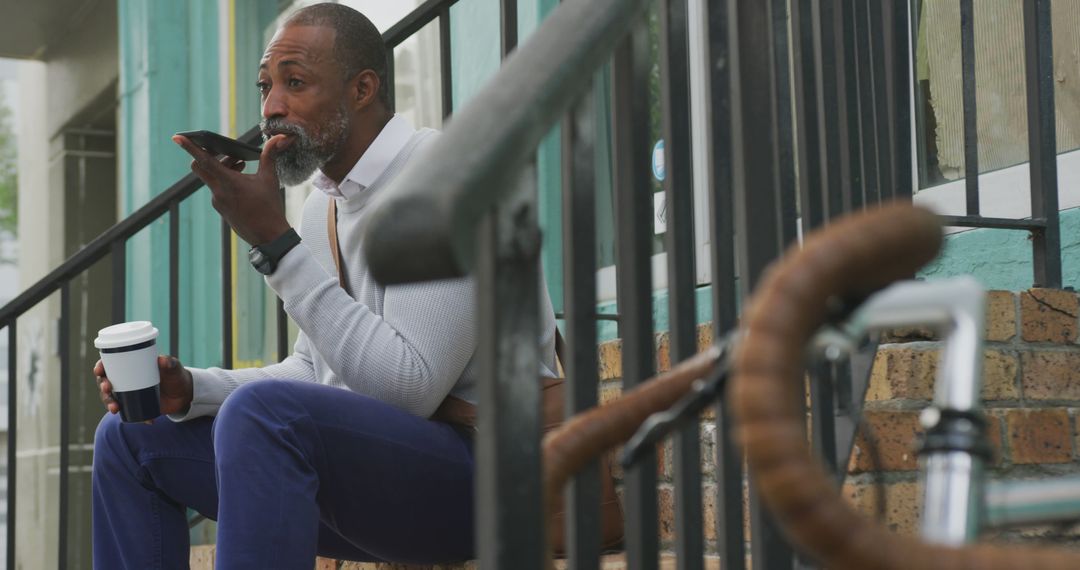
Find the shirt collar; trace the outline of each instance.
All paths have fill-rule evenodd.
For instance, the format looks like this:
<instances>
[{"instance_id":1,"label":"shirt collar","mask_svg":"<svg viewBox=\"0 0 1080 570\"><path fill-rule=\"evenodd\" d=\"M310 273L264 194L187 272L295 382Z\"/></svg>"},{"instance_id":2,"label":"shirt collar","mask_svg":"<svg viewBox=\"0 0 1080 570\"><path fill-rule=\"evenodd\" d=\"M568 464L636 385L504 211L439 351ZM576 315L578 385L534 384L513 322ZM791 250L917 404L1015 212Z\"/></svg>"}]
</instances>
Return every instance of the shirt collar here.
<instances>
[{"instance_id":1,"label":"shirt collar","mask_svg":"<svg viewBox=\"0 0 1080 570\"><path fill-rule=\"evenodd\" d=\"M347 199L360 195L379 178L416 132L407 119L400 115L395 114L382 130L339 185L320 171L318 171L311 183L317 188L330 196Z\"/></svg>"}]
</instances>

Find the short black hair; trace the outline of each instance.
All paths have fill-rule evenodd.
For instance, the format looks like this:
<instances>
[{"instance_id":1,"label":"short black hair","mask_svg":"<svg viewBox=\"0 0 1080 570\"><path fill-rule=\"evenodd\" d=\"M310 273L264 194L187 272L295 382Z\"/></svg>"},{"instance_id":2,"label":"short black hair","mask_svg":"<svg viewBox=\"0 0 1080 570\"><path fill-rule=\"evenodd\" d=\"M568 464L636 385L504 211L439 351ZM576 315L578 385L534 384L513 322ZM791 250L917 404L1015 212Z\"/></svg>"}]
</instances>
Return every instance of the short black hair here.
<instances>
[{"instance_id":1,"label":"short black hair","mask_svg":"<svg viewBox=\"0 0 1080 570\"><path fill-rule=\"evenodd\" d=\"M359 11L344 5L333 3L320 3L302 8L292 15L283 23L282 28L293 25L326 27L335 30L334 52L333 57L343 72L346 81L362 71L370 69L377 75L380 83L378 99L390 110L388 71L388 51L380 33L371 21Z\"/></svg>"}]
</instances>

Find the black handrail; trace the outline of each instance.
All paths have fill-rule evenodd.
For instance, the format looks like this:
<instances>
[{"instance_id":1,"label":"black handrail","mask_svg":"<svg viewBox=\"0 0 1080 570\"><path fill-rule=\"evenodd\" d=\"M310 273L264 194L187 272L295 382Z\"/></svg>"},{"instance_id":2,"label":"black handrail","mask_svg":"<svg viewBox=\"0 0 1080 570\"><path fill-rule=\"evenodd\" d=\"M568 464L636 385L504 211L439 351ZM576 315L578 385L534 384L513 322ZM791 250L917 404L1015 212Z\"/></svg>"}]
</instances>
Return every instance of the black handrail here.
<instances>
[{"instance_id":1,"label":"black handrail","mask_svg":"<svg viewBox=\"0 0 1080 570\"><path fill-rule=\"evenodd\" d=\"M364 243L364 252L374 276L384 284L464 275L472 268L475 245L475 227L489 208L514 191L520 170L544 136L588 86L582 79L591 76L613 53L616 46L637 23L648 6L649 0L595 0L560 3L520 48L513 52L482 90L459 112L431 148L425 160L404 172L386 188L372 212Z\"/></svg>"},{"instance_id":2,"label":"black handrail","mask_svg":"<svg viewBox=\"0 0 1080 570\"><path fill-rule=\"evenodd\" d=\"M68 485L71 378L72 374L67 356L69 352L70 286L72 280L108 255L112 255L113 301L112 318L116 323L124 319L126 296L125 245L129 239L164 216L168 215L171 258L169 262L169 313L170 353L178 353L179 321L179 266L176 252L179 242L179 205L204 185L194 174L188 174L126 218L104 232L0 309L0 328L8 328L8 416L6 568L15 568L15 533L17 414L16 400L17 350L17 319L58 290L61 294L60 342L60 426L61 434L59 456L60 472L58 562L61 568L67 567L69 491ZM452 101L449 57L450 9L458 0L427 0L382 35L389 49L389 82L393 85L393 49L434 20L439 19L440 45L444 51L441 58L443 115L449 115ZM223 221L222 226L222 332L223 366L231 368L231 300L229 292L234 285L231 278L231 230ZM279 357L284 358L287 346L287 319L279 299L277 306L277 347ZM238 138L244 142L257 143L262 139L259 127L254 126Z\"/></svg>"},{"instance_id":3,"label":"black handrail","mask_svg":"<svg viewBox=\"0 0 1080 570\"><path fill-rule=\"evenodd\" d=\"M125 219L111 227L74 254L63 263L38 281L0 309L0 327L6 327L18 317L58 290L62 284L86 270L110 253L113 244L127 240L169 212L171 204L183 201L204 185L194 174L188 174ZM256 125L238 139L251 144L260 140L260 132Z\"/></svg>"},{"instance_id":4,"label":"black handrail","mask_svg":"<svg viewBox=\"0 0 1080 570\"><path fill-rule=\"evenodd\" d=\"M7 326L16 318L58 290L63 282L74 277L108 255L113 244L130 238L168 212L171 204L182 202L204 185L194 174L188 174L126 218L107 230L0 309L0 328ZM383 39L390 51L440 16L445 16L448 9L459 0L429 0L408 14L396 24L383 33ZM240 136L239 140L250 143L257 143L261 137L257 124Z\"/></svg>"}]
</instances>

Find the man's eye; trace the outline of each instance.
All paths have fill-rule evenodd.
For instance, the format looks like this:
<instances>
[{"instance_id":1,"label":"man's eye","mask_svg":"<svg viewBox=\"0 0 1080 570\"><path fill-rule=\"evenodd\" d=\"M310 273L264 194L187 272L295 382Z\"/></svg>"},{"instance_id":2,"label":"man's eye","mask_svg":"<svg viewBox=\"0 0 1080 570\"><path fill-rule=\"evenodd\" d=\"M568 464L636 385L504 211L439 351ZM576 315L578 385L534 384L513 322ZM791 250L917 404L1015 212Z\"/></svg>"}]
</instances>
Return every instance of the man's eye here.
<instances>
[{"instance_id":1,"label":"man's eye","mask_svg":"<svg viewBox=\"0 0 1080 570\"><path fill-rule=\"evenodd\" d=\"M260 81L256 83L256 87L260 93L264 94L268 92L270 88L270 84L264 81Z\"/></svg>"},{"instance_id":2,"label":"man's eye","mask_svg":"<svg viewBox=\"0 0 1080 570\"><path fill-rule=\"evenodd\" d=\"M303 81L300 79L294 78L292 78L288 80L288 85L291 87L298 87L302 85L303 85Z\"/></svg>"}]
</instances>

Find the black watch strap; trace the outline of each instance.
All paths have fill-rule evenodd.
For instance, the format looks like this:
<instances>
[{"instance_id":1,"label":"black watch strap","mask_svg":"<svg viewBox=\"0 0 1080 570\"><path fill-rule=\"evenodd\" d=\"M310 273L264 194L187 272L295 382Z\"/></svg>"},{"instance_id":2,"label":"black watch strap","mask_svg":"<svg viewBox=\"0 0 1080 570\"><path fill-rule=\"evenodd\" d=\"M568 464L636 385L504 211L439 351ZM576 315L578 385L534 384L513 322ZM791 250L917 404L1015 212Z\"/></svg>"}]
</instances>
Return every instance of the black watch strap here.
<instances>
[{"instance_id":1,"label":"black watch strap","mask_svg":"<svg viewBox=\"0 0 1080 570\"><path fill-rule=\"evenodd\" d=\"M282 235L268 243L254 246L249 250L249 259L256 270L265 275L273 273L282 257L302 241L295 229L291 228Z\"/></svg>"}]
</instances>

